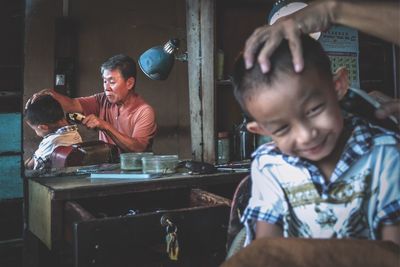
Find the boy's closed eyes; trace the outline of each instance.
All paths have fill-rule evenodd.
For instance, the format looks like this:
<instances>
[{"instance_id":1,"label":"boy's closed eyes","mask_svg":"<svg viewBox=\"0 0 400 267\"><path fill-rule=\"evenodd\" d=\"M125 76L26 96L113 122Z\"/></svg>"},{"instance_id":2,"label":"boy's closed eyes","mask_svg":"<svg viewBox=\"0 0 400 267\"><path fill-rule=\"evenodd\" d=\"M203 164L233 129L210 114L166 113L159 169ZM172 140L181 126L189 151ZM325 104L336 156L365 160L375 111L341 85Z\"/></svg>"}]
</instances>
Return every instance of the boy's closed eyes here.
<instances>
[{"instance_id":1,"label":"boy's closed eyes","mask_svg":"<svg viewBox=\"0 0 400 267\"><path fill-rule=\"evenodd\" d=\"M260 123L260 125L265 131L270 133L270 135L278 136L282 136L288 133L291 129L290 124L286 123L283 119L282 121L278 121L270 122ZM308 118L312 118L318 115L323 111L325 107L325 103L321 103L311 108L305 112L305 117Z\"/></svg>"}]
</instances>

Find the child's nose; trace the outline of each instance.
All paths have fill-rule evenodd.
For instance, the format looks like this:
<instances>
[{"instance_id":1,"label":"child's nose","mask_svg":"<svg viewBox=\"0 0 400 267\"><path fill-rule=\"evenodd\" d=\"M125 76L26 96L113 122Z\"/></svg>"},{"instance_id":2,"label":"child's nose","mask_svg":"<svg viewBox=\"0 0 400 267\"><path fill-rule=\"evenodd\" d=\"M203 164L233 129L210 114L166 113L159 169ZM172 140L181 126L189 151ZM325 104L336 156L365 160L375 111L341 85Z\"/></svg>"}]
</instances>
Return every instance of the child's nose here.
<instances>
[{"instance_id":1,"label":"child's nose","mask_svg":"<svg viewBox=\"0 0 400 267\"><path fill-rule=\"evenodd\" d=\"M297 142L300 144L306 144L312 142L312 141L317 135L317 130L310 124L301 124L297 126L296 135Z\"/></svg>"}]
</instances>

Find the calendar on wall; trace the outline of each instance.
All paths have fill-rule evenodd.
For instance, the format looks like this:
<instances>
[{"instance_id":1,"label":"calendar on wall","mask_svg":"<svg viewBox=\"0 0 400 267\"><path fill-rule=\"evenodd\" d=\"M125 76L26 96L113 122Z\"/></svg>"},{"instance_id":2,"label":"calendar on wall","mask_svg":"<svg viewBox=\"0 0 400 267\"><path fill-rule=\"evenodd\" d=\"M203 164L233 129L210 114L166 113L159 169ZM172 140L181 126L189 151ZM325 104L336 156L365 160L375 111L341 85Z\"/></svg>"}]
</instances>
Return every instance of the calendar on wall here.
<instances>
[{"instance_id":1,"label":"calendar on wall","mask_svg":"<svg viewBox=\"0 0 400 267\"><path fill-rule=\"evenodd\" d=\"M332 71L336 70L340 67L346 67L349 73L349 82L350 86L358 88L360 87L359 74L359 56L358 37L358 33L356 30L342 26L334 26L328 31L321 34L319 40L324 49L327 53L331 61L331 65Z\"/></svg>"}]
</instances>

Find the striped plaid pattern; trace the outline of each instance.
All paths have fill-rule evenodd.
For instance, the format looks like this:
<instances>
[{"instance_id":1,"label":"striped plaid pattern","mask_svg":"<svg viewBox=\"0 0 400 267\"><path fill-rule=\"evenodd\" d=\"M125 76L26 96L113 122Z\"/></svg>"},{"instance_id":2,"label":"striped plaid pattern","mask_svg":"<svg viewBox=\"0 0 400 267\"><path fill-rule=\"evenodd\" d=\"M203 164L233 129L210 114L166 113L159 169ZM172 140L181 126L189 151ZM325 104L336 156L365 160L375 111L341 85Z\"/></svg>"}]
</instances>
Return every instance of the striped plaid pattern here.
<instances>
[{"instance_id":1,"label":"striped plaid pattern","mask_svg":"<svg viewBox=\"0 0 400 267\"><path fill-rule=\"evenodd\" d=\"M311 163L301 158L282 154L276 146L271 143L260 148L254 152L253 157L263 154L275 155L284 159L287 163L296 167L302 167L307 169L314 184L322 197L327 194L330 184L336 180L348 170L359 158L370 150L374 137L387 134L394 136L399 140L399 136L380 127L372 125L358 117L352 116L348 116L345 120L345 126L352 130L352 134L347 142L340 158L330 179L330 183L327 183L317 167ZM273 211L262 212L260 207L251 208L247 207L241 219L243 223L252 219L265 221L272 224L282 225L283 221L283 216ZM387 206L377 215L376 220L383 223L391 223L400 221L400 200Z\"/></svg>"},{"instance_id":2,"label":"striped plaid pattern","mask_svg":"<svg viewBox=\"0 0 400 267\"><path fill-rule=\"evenodd\" d=\"M346 125L352 129L352 134L347 143L329 181L332 183L344 173L363 155L369 151L372 144L372 137L382 134L392 134L392 133L380 127L369 124L360 118L355 116L346 118ZM276 146L268 146L265 150L259 151L264 154L266 153L272 155L280 155L288 163L294 166L308 169L312 180L321 193L323 194L327 192L329 184L327 184L324 178L316 166L306 160L300 158L282 154Z\"/></svg>"},{"instance_id":3,"label":"striped plaid pattern","mask_svg":"<svg viewBox=\"0 0 400 267\"><path fill-rule=\"evenodd\" d=\"M77 125L66 125L68 126L64 126L60 128L56 131L45 136L44 138L46 138L52 135L59 135L63 133L75 131L79 130L78 129Z\"/></svg>"},{"instance_id":4,"label":"striped plaid pattern","mask_svg":"<svg viewBox=\"0 0 400 267\"><path fill-rule=\"evenodd\" d=\"M47 169L51 168L51 162L50 158L53 151L58 145L69 145L77 143L82 142L82 140L79 134L77 125L68 125L60 128L56 131L45 136L39 146L38 150L36 150L33 156L35 163L34 169L38 170L39 169Z\"/></svg>"}]
</instances>

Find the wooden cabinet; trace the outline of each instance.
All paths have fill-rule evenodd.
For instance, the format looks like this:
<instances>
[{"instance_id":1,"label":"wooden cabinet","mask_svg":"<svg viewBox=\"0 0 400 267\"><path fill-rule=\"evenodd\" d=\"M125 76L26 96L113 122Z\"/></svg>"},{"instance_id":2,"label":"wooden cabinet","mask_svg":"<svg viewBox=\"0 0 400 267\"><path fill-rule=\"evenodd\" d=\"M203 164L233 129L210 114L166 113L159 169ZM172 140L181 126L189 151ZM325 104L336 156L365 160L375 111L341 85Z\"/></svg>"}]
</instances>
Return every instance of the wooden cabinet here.
<instances>
[{"instance_id":1,"label":"wooden cabinet","mask_svg":"<svg viewBox=\"0 0 400 267\"><path fill-rule=\"evenodd\" d=\"M128 262L135 266L163 266L174 263L168 258L166 239L168 233L176 232L179 248L177 266L217 266L223 261L225 254L226 231L229 215L229 201L223 198L199 189L175 189L150 192L128 196L118 196L118 199L97 199L93 201L81 200L74 203L67 202L66 217L70 214L83 214L83 218L76 219L72 225L72 229L74 249L73 253L75 266L125 266ZM129 215L129 209L134 209L135 215Z\"/></svg>"},{"instance_id":2,"label":"wooden cabinet","mask_svg":"<svg viewBox=\"0 0 400 267\"><path fill-rule=\"evenodd\" d=\"M240 117L240 110L232 96L230 86L226 84L219 86L216 79L216 55L217 49L223 49L225 65L224 72L225 79L231 71L235 57L243 46L246 39L256 27L265 23L265 18L272 5L273 1L254 0L250 1L238 0L231 1L223 0L216 1L212 0L186 0L187 6L187 41L189 64L189 79L191 126L192 151L195 159L215 163L216 149L215 141L217 136L217 131L230 130L230 128Z\"/></svg>"},{"instance_id":3,"label":"wooden cabinet","mask_svg":"<svg viewBox=\"0 0 400 267\"><path fill-rule=\"evenodd\" d=\"M125 179L91 179L87 177L60 177L29 179L28 224L29 230L41 244L45 244L48 257L53 259L48 265L55 261L70 262L70 266L109 266L114 263L118 266L125 266L130 263L135 266L158 266L171 263L167 258L165 245L166 227L159 222L164 215L177 226L180 249L180 260L173 266L217 266L223 261L225 254L226 234L229 216L230 200L220 195L232 198L234 188L248 173L218 173L207 175L173 175L161 178L134 181ZM40 259L36 266L47 266ZM133 216L130 210L134 210L138 213Z\"/></svg>"}]
</instances>

